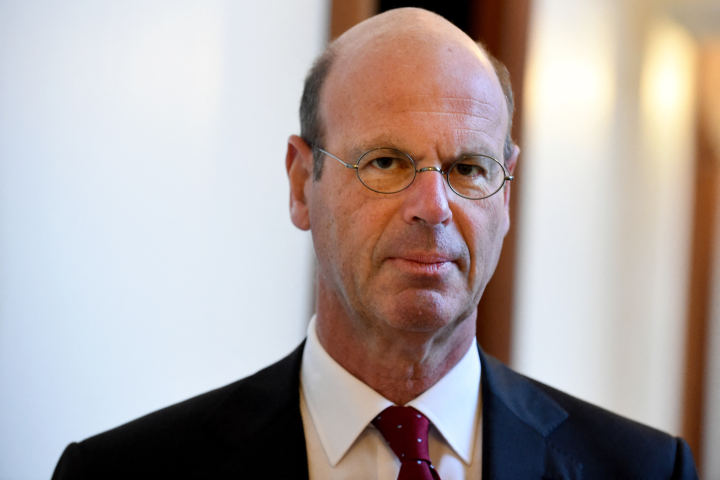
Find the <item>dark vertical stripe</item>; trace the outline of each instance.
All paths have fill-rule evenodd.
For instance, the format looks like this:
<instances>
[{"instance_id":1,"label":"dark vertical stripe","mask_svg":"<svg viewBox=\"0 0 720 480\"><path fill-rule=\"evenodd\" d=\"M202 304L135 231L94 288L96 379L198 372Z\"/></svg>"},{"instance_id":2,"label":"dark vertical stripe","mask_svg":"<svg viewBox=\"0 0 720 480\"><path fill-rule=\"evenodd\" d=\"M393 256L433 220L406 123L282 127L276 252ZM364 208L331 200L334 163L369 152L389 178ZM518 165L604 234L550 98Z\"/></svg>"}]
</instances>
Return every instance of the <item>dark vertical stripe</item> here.
<instances>
[{"instance_id":1,"label":"dark vertical stripe","mask_svg":"<svg viewBox=\"0 0 720 480\"><path fill-rule=\"evenodd\" d=\"M473 0L470 13L472 37L483 41L490 52L507 66L512 81L516 107L512 134L516 143L522 147L522 126L524 81L530 6L530 0ZM522 182L523 161L522 156L515 171L515 178L512 182L510 212L511 228L505 239L503 250L494 275L486 288L478 308L478 339L485 350L506 363L510 363L513 330L515 278L517 244L519 195L522 191Z\"/></svg>"},{"instance_id":2,"label":"dark vertical stripe","mask_svg":"<svg viewBox=\"0 0 720 480\"><path fill-rule=\"evenodd\" d=\"M718 243L716 223L718 212L717 202L720 197L720 140L713 144L712 125L709 111L710 105L720 105L720 91L716 88L720 83L720 55L711 56L707 50L700 55L699 68L699 98L704 100L699 102L696 131L697 137L694 189L694 202L689 291L687 315L686 361L683 407L683 435L691 446L698 464L702 466L702 437L707 361L707 349L713 285L713 269L715 254L715 247Z\"/></svg>"}]
</instances>

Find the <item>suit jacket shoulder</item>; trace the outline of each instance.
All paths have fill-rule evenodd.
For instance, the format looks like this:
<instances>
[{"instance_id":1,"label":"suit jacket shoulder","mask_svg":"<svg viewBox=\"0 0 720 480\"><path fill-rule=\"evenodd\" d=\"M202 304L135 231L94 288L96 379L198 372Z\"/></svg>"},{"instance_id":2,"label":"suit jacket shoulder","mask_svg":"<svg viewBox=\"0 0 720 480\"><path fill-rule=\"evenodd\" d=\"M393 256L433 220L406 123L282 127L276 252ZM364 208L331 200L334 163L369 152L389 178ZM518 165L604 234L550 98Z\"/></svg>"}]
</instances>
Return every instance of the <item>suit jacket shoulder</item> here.
<instances>
[{"instance_id":1,"label":"suit jacket shoulder","mask_svg":"<svg viewBox=\"0 0 720 480\"><path fill-rule=\"evenodd\" d=\"M541 383L520 375L481 351L483 370L483 478L614 479L697 479L697 474L689 448L683 440L622 417L573 397Z\"/></svg>"},{"instance_id":2,"label":"suit jacket shoulder","mask_svg":"<svg viewBox=\"0 0 720 480\"><path fill-rule=\"evenodd\" d=\"M52 480L83 479L138 479L255 478L307 478L306 448L299 406L299 375L303 344L297 350L281 361L247 378L145 416L116 428L67 447L56 468ZM283 452L283 462L277 460L277 452Z\"/></svg>"}]
</instances>

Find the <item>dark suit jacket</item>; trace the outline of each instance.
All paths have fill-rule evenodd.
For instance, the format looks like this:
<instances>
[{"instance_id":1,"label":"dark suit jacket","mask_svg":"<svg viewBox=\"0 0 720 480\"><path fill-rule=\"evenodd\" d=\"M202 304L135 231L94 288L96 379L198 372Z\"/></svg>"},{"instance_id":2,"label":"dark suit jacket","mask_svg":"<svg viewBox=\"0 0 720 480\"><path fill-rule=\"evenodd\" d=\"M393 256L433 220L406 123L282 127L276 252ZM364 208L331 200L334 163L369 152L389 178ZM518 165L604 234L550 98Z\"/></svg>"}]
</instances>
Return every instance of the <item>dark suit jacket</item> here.
<instances>
[{"instance_id":1,"label":"dark suit jacket","mask_svg":"<svg viewBox=\"0 0 720 480\"><path fill-rule=\"evenodd\" d=\"M86 479L308 479L308 472L304 434L299 405L299 377L303 344L285 359L245 379L156 412L109 431L68 446L57 465L53 480ZM689 446L682 440L618 416L515 373L497 360L480 351L482 367L483 479L545 479L550 480L589 479L696 479L697 475Z\"/></svg>"}]
</instances>

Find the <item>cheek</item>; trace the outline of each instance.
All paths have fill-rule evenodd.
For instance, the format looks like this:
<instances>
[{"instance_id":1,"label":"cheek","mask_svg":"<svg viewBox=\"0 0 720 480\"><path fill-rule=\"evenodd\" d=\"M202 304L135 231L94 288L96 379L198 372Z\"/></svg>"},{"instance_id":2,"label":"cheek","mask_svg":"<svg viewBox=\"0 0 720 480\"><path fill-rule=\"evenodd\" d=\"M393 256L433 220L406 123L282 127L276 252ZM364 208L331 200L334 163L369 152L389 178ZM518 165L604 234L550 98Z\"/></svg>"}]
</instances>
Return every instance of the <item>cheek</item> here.
<instances>
[{"instance_id":1,"label":"cheek","mask_svg":"<svg viewBox=\"0 0 720 480\"><path fill-rule=\"evenodd\" d=\"M467 223L468 229L465 236L471 256L472 270L476 275L485 276L483 273L489 268L493 269L497 261L504 236L504 209L501 201L478 205L469 217Z\"/></svg>"},{"instance_id":2,"label":"cheek","mask_svg":"<svg viewBox=\"0 0 720 480\"><path fill-rule=\"evenodd\" d=\"M327 264L329 268L342 270L344 277L351 271L360 271L371 267L372 257L375 247L387 222L385 209L381 208L387 204L368 197L364 191L358 191L355 185L347 185L343 188L330 191L322 191L310 212L310 223L318 262Z\"/></svg>"},{"instance_id":3,"label":"cheek","mask_svg":"<svg viewBox=\"0 0 720 480\"><path fill-rule=\"evenodd\" d=\"M349 208L342 212L343 224L338 230L338 234L341 240L347 242L353 248L351 253L353 265L345 269L353 272L358 279L369 277L380 266L382 250L380 246L383 242L389 223L393 217L390 199L383 197L379 199L359 199L355 196L355 203Z\"/></svg>"}]
</instances>

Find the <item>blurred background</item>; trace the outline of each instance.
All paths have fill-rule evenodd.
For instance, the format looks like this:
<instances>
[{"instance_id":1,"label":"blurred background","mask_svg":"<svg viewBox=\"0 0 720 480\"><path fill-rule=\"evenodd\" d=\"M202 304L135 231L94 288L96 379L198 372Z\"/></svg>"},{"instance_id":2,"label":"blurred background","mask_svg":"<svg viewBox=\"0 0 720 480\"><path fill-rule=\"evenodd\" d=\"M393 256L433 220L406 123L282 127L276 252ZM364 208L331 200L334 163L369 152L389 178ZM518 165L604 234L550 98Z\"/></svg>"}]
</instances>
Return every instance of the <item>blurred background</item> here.
<instances>
[{"instance_id":1,"label":"blurred background","mask_svg":"<svg viewBox=\"0 0 720 480\"><path fill-rule=\"evenodd\" d=\"M295 230L289 220L284 161L286 137L299 131L297 112L304 74L329 39L377 12L401 6L421 6L440 13L487 46L511 71L518 103L514 135L523 152L513 187L512 226L497 272L479 308L479 339L484 348L524 373L611 410L689 439L705 479L720 479L720 425L720 0L459 0L455 2L359 0L268 0L261 2L178 0L0 0L0 480L48 479L65 445L250 374L287 354L302 340L313 306L313 255L309 234Z\"/></svg>"}]
</instances>

